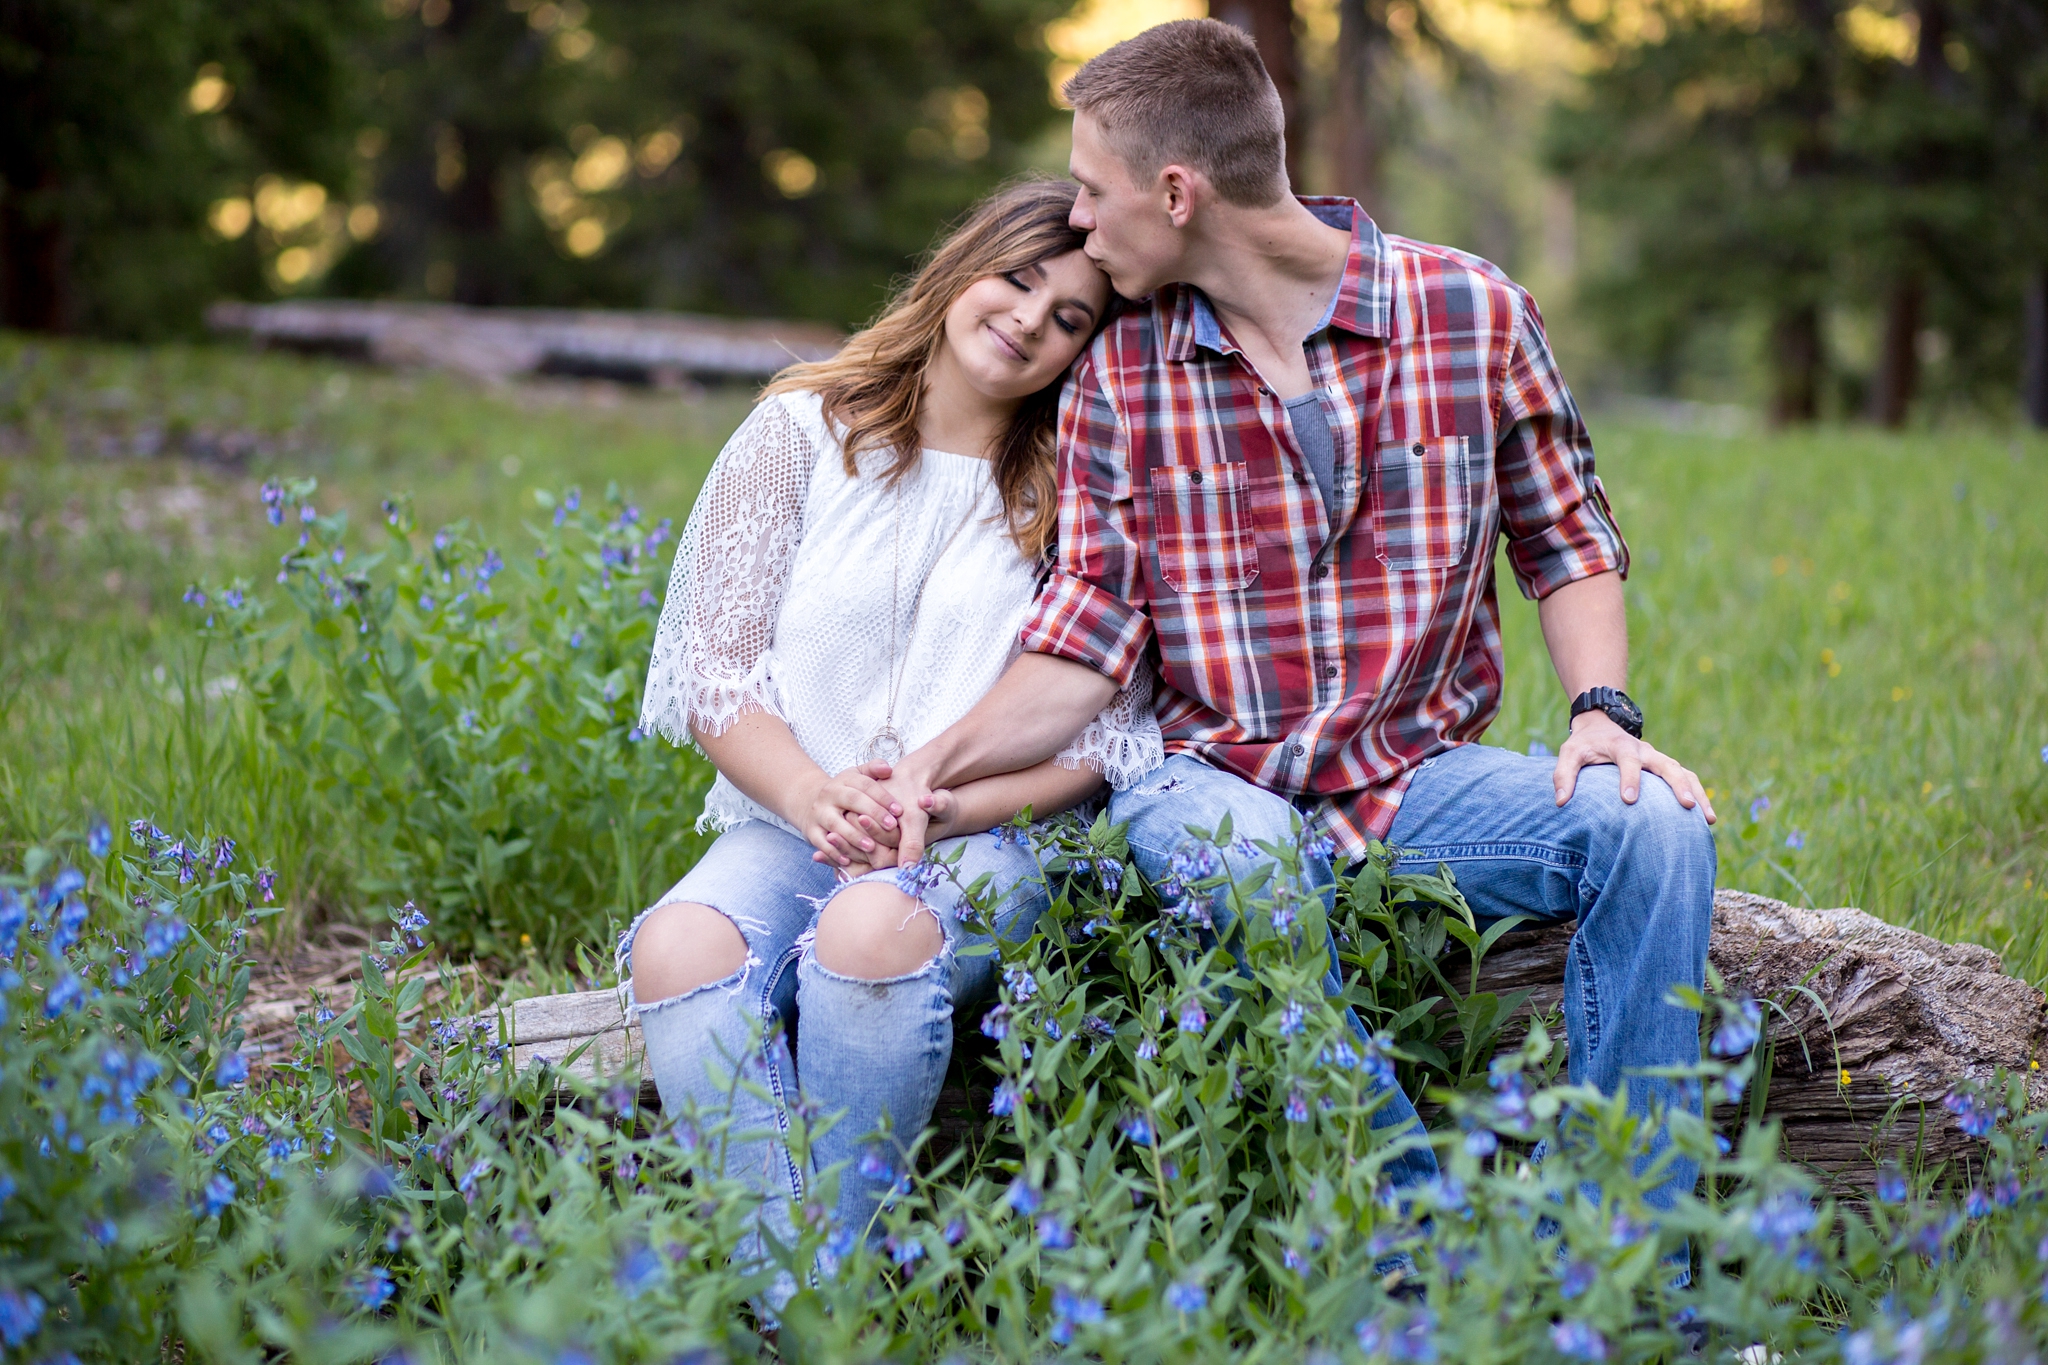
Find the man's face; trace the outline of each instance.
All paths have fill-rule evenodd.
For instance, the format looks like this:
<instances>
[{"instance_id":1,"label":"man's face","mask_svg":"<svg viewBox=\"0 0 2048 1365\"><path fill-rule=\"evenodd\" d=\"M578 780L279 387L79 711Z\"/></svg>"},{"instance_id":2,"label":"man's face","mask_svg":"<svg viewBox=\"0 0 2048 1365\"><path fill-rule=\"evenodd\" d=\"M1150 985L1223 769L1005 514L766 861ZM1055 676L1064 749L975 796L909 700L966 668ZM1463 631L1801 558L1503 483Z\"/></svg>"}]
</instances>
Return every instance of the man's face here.
<instances>
[{"instance_id":1,"label":"man's face","mask_svg":"<svg viewBox=\"0 0 2048 1365\"><path fill-rule=\"evenodd\" d=\"M1069 220L1074 229L1088 234L1084 251L1108 275L1117 292L1128 298L1139 298L1177 279L1185 244L1181 230L1174 223L1175 192L1163 170L1141 185L1124 159L1109 146L1098 125L1089 115L1076 111L1069 171L1081 187Z\"/></svg>"}]
</instances>

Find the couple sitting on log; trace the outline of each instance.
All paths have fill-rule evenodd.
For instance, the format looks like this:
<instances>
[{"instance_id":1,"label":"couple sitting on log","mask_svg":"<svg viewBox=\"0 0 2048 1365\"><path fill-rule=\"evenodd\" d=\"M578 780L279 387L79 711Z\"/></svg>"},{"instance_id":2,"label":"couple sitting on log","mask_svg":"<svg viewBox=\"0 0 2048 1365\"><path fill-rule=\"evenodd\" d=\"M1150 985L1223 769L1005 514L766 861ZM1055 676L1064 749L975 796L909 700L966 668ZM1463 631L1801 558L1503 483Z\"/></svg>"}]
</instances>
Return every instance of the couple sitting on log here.
<instances>
[{"instance_id":1,"label":"couple sitting on log","mask_svg":"<svg viewBox=\"0 0 2048 1365\"><path fill-rule=\"evenodd\" d=\"M649 1063L667 1108L734 1100L726 1173L757 1180L782 1227L808 1173L776 1138L800 1100L840 1119L808 1151L815 1170L843 1161L838 1216L863 1227L902 1160L855 1161L878 1130L914 1138L929 1120L951 1055L955 1015L991 992L996 961L959 913L963 888L985 875L995 907L978 924L1021 935L1049 901L1033 852L999 827L1105 799L1139 873L1156 886L1190 835L1230 818L1232 875L1256 872L1261 843L1301 841L1303 872L1323 887L1376 840L1422 871L1447 863L1478 916L1576 920L1563 1000L1572 1081L1627 1092L1633 1106L1698 1104L1673 1083L1639 1074L1698 1061L1698 1016L1666 1002L1673 985L1701 987L1715 874L1711 808L1694 774L1641 740L1641 714L1626 697L1625 546L1594 471L1592 447L1529 295L1483 259L1383 233L1355 202L1289 194L1279 99L1249 39L1218 21L1167 23L1097 56L1072 79L1072 180L1031 180L999 190L969 213L880 317L834 359L792 367L774 382L712 468L680 546L647 681L644 724L707 753L719 770L703 818L723 832L701 861L621 941ZM1540 622L1574 719L1555 761L1476 744L1500 704L1503 664L1493 564L1498 536ZM1414 1105L1394 1090L1374 1126L1416 1124ZM1400 1158L1397 1183L1435 1174L1425 1148ZM1692 1163L1674 1159L1662 1196L1690 1188ZM1207 919L1227 930L1231 915L1219 891ZM776 1023L796 1013L793 1055Z\"/></svg>"}]
</instances>

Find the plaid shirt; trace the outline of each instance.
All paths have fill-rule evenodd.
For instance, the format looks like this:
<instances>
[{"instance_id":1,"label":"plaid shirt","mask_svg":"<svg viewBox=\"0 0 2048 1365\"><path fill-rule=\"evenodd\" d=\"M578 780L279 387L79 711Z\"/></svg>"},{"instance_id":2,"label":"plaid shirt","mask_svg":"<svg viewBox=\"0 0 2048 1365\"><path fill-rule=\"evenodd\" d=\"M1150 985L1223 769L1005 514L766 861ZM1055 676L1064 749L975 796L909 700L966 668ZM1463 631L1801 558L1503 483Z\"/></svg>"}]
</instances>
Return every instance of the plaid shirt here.
<instances>
[{"instance_id":1,"label":"plaid shirt","mask_svg":"<svg viewBox=\"0 0 2048 1365\"><path fill-rule=\"evenodd\" d=\"M1502 534L1524 595L1539 599L1565 583L1627 566L1628 553L1594 472L1590 438L1552 358L1534 300L1489 263L1462 252L1385 235L1350 199L1304 199L1319 219L1352 232L1349 262L1328 314L1304 348L1337 451L1334 507L1326 508L1283 408L1193 286L1171 285L1111 324L1078 364L1063 394L1059 428L1061 486L1058 560L1020 637L1024 650L1074 658L1124 683L1149 650L1158 675L1157 714L1169 752L1188 752L1292 800L1349 855L1388 831L1412 771L1430 756L1478 737L1498 711L1503 674L1493 549Z\"/></svg>"}]
</instances>

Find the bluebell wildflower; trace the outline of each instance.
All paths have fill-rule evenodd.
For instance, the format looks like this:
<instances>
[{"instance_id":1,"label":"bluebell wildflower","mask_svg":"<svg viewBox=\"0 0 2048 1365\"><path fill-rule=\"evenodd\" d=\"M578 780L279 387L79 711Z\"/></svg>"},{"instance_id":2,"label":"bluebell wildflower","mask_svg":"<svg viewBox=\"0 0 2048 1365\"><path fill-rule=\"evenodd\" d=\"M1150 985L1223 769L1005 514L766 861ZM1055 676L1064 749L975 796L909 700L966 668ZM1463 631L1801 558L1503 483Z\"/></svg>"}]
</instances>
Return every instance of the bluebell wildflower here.
<instances>
[{"instance_id":1,"label":"bluebell wildflower","mask_svg":"<svg viewBox=\"0 0 2048 1365\"><path fill-rule=\"evenodd\" d=\"M345 1287L350 1298L364 1311L377 1312L393 1297L395 1286L388 1270L381 1266L373 1266L361 1274L350 1278Z\"/></svg>"},{"instance_id":2,"label":"bluebell wildflower","mask_svg":"<svg viewBox=\"0 0 2048 1365\"><path fill-rule=\"evenodd\" d=\"M1909 1189L1905 1176L1897 1166L1887 1163L1879 1170L1875 1184L1875 1195L1880 1202L1891 1204L1903 1203L1908 1197Z\"/></svg>"},{"instance_id":3,"label":"bluebell wildflower","mask_svg":"<svg viewBox=\"0 0 2048 1365\"><path fill-rule=\"evenodd\" d=\"M104 859L111 849L112 831L110 824L103 816L94 815L88 826L86 842L88 851L94 858Z\"/></svg>"},{"instance_id":4,"label":"bluebell wildflower","mask_svg":"<svg viewBox=\"0 0 2048 1365\"><path fill-rule=\"evenodd\" d=\"M250 1113L243 1116L239 1124L242 1134L250 1136L264 1136L270 1132L269 1124L258 1114Z\"/></svg>"},{"instance_id":5,"label":"bluebell wildflower","mask_svg":"<svg viewBox=\"0 0 2048 1365\"><path fill-rule=\"evenodd\" d=\"M1154 1136L1152 1127L1148 1117L1142 1114L1132 1113L1125 1116L1119 1121L1119 1129L1129 1141L1138 1146L1148 1146L1152 1144Z\"/></svg>"},{"instance_id":6,"label":"bluebell wildflower","mask_svg":"<svg viewBox=\"0 0 2048 1365\"><path fill-rule=\"evenodd\" d=\"M187 588L182 599L186 604L198 607L204 607L208 600L207 595L195 585Z\"/></svg>"},{"instance_id":7,"label":"bluebell wildflower","mask_svg":"<svg viewBox=\"0 0 2048 1365\"><path fill-rule=\"evenodd\" d=\"M1805 837L1802 831L1795 829L1788 834L1784 842L1786 848L1796 851L1802 849L1805 845Z\"/></svg>"},{"instance_id":8,"label":"bluebell wildflower","mask_svg":"<svg viewBox=\"0 0 2048 1365\"><path fill-rule=\"evenodd\" d=\"M1049 1335L1055 1343L1063 1346L1071 1344L1076 1328L1101 1322L1105 1313L1098 1299L1077 1294L1063 1286L1054 1288L1052 1304L1054 1319Z\"/></svg>"},{"instance_id":9,"label":"bluebell wildflower","mask_svg":"<svg viewBox=\"0 0 2048 1365\"><path fill-rule=\"evenodd\" d=\"M223 1054L216 1066L214 1078L216 1085L224 1087L239 1085L247 1080L249 1071L246 1059L240 1052L231 1050Z\"/></svg>"},{"instance_id":10,"label":"bluebell wildflower","mask_svg":"<svg viewBox=\"0 0 2048 1365\"><path fill-rule=\"evenodd\" d=\"M1207 1014L1199 1001L1191 999L1183 1003L1179 1013L1178 1026L1184 1031L1199 1034L1205 1029L1209 1021Z\"/></svg>"},{"instance_id":11,"label":"bluebell wildflower","mask_svg":"<svg viewBox=\"0 0 2048 1365\"><path fill-rule=\"evenodd\" d=\"M478 728L479 716L477 710L473 708L464 708L459 713L456 721L458 728L466 732L473 732Z\"/></svg>"},{"instance_id":12,"label":"bluebell wildflower","mask_svg":"<svg viewBox=\"0 0 2048 1365\"><path fill-rule=\"evenodd\" d=\"M1027 1217L1036 1212L1039 1207L1041 1198L1038 1190L1030 1184L1026 1178L1020 1175L1009 1186L1006 1195L1006 1202L1013 1211Z\"/></svg>"},{"instance_id":13,"label":"bluebell wildflower","mask_svg":"<svg viewBox=\"0 0 2048 1365\"><path fill-rule=\"evenodd\" d=\"M1438 1359L1439 1350L1435 1335L1436 1319L1433 1311L1425 1306L1420 1306L1407 1313L1388 1311L1357 1324L1356 1335L1360 1349L1368 1355L1384 1354L1394 1360L1412 1365L1428 1365Z\"/></svg>"},{"instance_id":14,"label":"bluebell wildflower","mask_svg":"<svg viewBox=\"0 0 2048 1365\"><path fill-rule=\"evenodd\" d=\"M259 868L255 874L255 886L263 902L268 904L274 899L273 892L276 880L275 872L267 868Z\"/></svg>"},{"instance_id":15,"label":"bluebell wildflower","mask_svg":"<svg viewBox=\"0 0 2048 1365\"><path fill-rule=\"evenodd\" d=\"M1293 1245L1288 1245L1283 1248L1282 1263L1285 1268L1298 1275L1306 1275L1306 1261L1301 1251Z\"/></svg>"},{"instance_id":16,"label":"bluebell wildflower","mask_svg":"<svg viewBox=\"0 0 2048 1365\"><path fill-rule=\"evenodd\" d=\"M1206 1289L1198 1282L1184 1279L1174 1284L1167 1290L1165 1298L1168 1305L1180 1313L1198 1313L1207 1305Z\"/></svg>"},{"instance_id":17,"label":"bluebell wildflower","mask_svg":"<svg viewBox=\"0 0 2048 1365\"><path fill-rule=\"evenodd\" d=\"M1762 1020L1761 1007L1755 1000L1745 998L1735 1004L1734 1008L1726 1011L1710 1042L1710 1051L1721 1057L1736 1057L1747 1053L1759 1040Z\"/></svg>"},{"instance_id":18,"label":"bluebell wildflower","mask_svg":"<svg viewBox=\"0 0 2048 1365\"><path fill-rule=\"evenodd\" d=\"M885 1153L872 1145L864 1149L857 1165L858 1173L868 1179L880 1180L892 1177L894 1173L893 1163Z\"/></svg>"},{"instance_id":19,"label":"bluebell wildflower","mask_svg":"<svg viewBox=\"0 0 2048 1365\"><path fill-rule=\"evenodd\" d=\"M1552 757L1552 752L1547 743L1541 740L1531 740L1527 747L1527 755L1534 757Z\"/></svg>"},{"instance_id":20,"label":"bluebell wildflower","mask_svg":"<svg viewBox=\"0 0 2048 1365\"><path fill-rule=\"evenodd\" d=\"M1779 1191L1766 1198L1752 1213L1751 1226L1754 1233L1780 1255L1789 1254L1795 1244L1815 1225L1816 1217L1812 1206L1804 1196L1790 1191Z\"/></svg>"},{"instance_id":21,"label":"bluebell wildflower","mask_svg":"<svg viewBox=\"0 0 2048 1365\"><path fill-rule=\"evenodd\" d=\"M1973 1090L1958 1090L1950 1093L1943 1101L1944 1107L1956 1116L1958 1125L1966 1135L1977 1138L1987 1137L1992 1131L2003 1112L2002 1108L1995 1110Z\"/></svg>"},{"instance_id":22,"label":"bluebell wildflower","mask_svg":"<svg viewBox=\"0 0 2048 1365\"><path fill-rule=\"evenodd\" d=\"M1626 1212L1617 1211L1610 1222L1609 1237L1610 1245L1616 1248L1625 1248L1638 1242L1650 1233L1650 1227L1631 1218Z\"/></svg>"},{"instance_id":23,"label":"bluebell wildflower","mask_svg":"<svg viewBox=\"0 0 2048 1365\"><path fill-rule=\"evenodd\" d=\"M1062 1027L1056 1018L1048 1018L1043 1025L1044 1031L1048 1038L1054 1041L1059 1041L1064 1037Z\"/></svg>"},{"instance_id":24,"label":"bluebell wildflower","mask_svg":"<svg viewBox=\"0 0 2048 1365\"><path fill-rule=\"evenodd\" d=\"M1492 1130L1482 1127L1472 1129L1466 1135L1463 1142L1464 1149L1469 1155L1482 1160L1495 1154L1499 1147L1498 1137Z\"/></svg>"},{"instance_id":25,"label":"bluebell wildflower","mask_svg":"<svg viewBox=\"0 0 2048 1365\"><path fill-rule=\"evenodd\" d=\"M464 1197L466 1202L473 1202L477 1194L480 1180L491 1170L491 1162L485 1158L478 1158L468 1169L458 1182L458 1190Z\"/></svg>"},{"instance_id":26,"label":"bluebell wildflower","mask_svg":"<svg viewBox=\"0 0 2048 1365\"><path fill-rule=\"evenodd\" d=\"M1590 1324L1573 1320L1563 1320L1552 1325L1550 1336L1554 1347L1562 1354L1571 1359L1592 1362L1604 1361L1608 1353L1608 1344L1600 1332Z\"/></svg>"},{"instance_id":27,"label":"bluebell wildflower","mask_svg":"<svg viewBox=\"0 0 2048 1365\"><path fill-rule=\"evenodd\" d=\"M1306 1010L1298 1001L1290 999L1284 1007L1279 1018L1278 1029L1281 1036L1286 1037L1298 1036L1304 1029Z\"/></svg>"},{"instance_id":28,"label":"bluebell wildflower","mask_svg":"<svg viewBox=\"0 0 2048 1365\"><path fill-rule=\"evenodd\" d=\"M1096 872L1104 892L1111 897L1119 895L1124 876L1124 866L1116 859L1106 857L1096 860Z\"/></svg>"},{"instance_id":29,"label":"bluebell wildflower","mask_svg":"<svg viewBox=\"0 0 2048 1365\"><path fill-rule=\"evenodd\" d=\"M64 953L77 942L89 914L88 906L82 899L74 895L66 898L62 903L51 925L50 948L55 953Z\"/></svg>"},{"instance_id":30,"label":"bluebell wildflower","mask_svg":"<svg viewBox=\"0 0 2048 1365\"><path fill-rule=\"evenodd\" d=\"M1964 1210L1967 1217L1973 1219L1985 1217L1992 1211L1992 1201L1982 1188L1973 1186L1965 1197Z\"/></svg>"},{"instance_id":31,"label":"bluebell wildflower","mask_svg":"<svg viewBox=\"0 0 2048 1365\"><path fill-rule=\"evenodd\" d=\"M217 1173L209 1179L203 1191L204 1215L210 1217L217 1216L225 1209L234 1203L238 1192L235 1183L224 1173Z\"/></svg>"},{"instance_id":32,"label":"bluebell wildflower","mask_svg":"<svg viewBox=\"0 0 2048 1365\"><path fill-rule=\"evenodd\" d=\"M300 514L301 523L309 524L316 520L317 514L315 507L310 503L301 505Z\"/></svg>"},{"instance_id":33,"label":"bluebell wildflower","mask_svg":"<svg viewBox=\"0 0 2048 1365\"><path fill-rule=\"evenodd\" d=\"M942 1238L948 1246L955 1246L964 1239L969 1229L964 1218L956 1215L948 1221L941 1233Z\"/></svg>"},{"instance_id":34,"label":"bluebell wildflower","mask_svg":"<svg viewBox=\"0 0 2048 1365\"><path fill-rule=\"evenodd\" d=\"M44 996L43 1011L46 1017L55 1018L79 1004L83 996L82 984L77 976L67 971L58 977L51 985Z\"/></svg>"},{"instance_id":35,"label":"bluebell wildflower","mask_svg":"<svg viewBox=\"0 0 2048 1365\"><path fill-rule=\"evenodd\" d=\"M1140 1060L1154 1060L1158 1055L1159 1049L1157 1041L1153 1034L1147 1033L1141 1037L1135 1049L1135 1056Z\"/></svg>"},{"instance_id":36,"label":"bluebell wildflower","mask_svg":"<svg viewBox=\"0 0 2048 1365\"><path fill-rule=\"evenodd\" d=\"M1560 1278L1560 1293L1567 1301L1581 1296L1591 1288L1597 1279L1598 1268L1594 1263L1583 1260L1574 1259L1567 1264Z\"/></svg>"},{"instance_id":37,"label":"bluebell wildflower","mask_svg":"<svg viewBox=\"0 0 2048 1365\"><path fill-rule=\"evenodd\" d=\"M637 1244L630 1247L614 1271L614 1283L628 1300L637 1299L660 1284L665 1276L665 1269L659 1254L647 1244Z\"/></svg>"},{"instance_id":38,"label":"bluebell wildflower","mask_svg":"<svg viewBox=\"0 0 2048 1365\"><path fill-rule=\"evenodd\" d=\"M1957 1220L1952 1213L1924 1223L1916 1227L1908 1240L1909 1247L1917 1253L1931 1259L1937 1259L1942 1256L1957 1226Z\"/></svg>"},{"instance_id":39,"label":"bluebell wildflower","mask_svg":"<svg viewBox=\"0 0 2048 1365\"><path fill-rule=\"evenodd\" d=\"M921 1241L913 1237L900 1237L892 1235L885 1239L884 1245L894 1264L900 1267L908 1266L925 1256L925 1249Z\"/></svg>"},{"instance_id":40,"label":"bluebell wildflower","mask_svg":"<svg viewBox=\"0 0 2048 1365\"><path fill-rule=\"evenodd\" d=\"M1763 815L1770 809L1772 804L1770 798L1766 795L1759 795L1750 803L1749 812L1752 821L1760 820Z\"/></svg>"},{"instance_id":41,"label":"bluebell wildflower","mask_svg":"<svg viewBox=\"0 0 2048 1365\"><path fill-rule=\"evenodd\" d=\"M930 859L924 859L913 865L898 869L894 880L897 886L904 894L920 899L943 880L946 874L945 866Z\"/></svg>"},{"instance_id":42,"label":"bluebell wildflower","mask_svg":"<svg viewBox=\"0 0 2048 1365\"><path fill-rule=\"evenodd\" d=\"M1036 995L1038 987L1035 977L1028 969L1012 965L1004 970L1003 984L1015 1000L1020 1003L1028 1001Z\"/></svg>"},{"instance_id":43,"label":"bluebell wildflower","mask_svg":"<svg viewBox=\"0 0 2048 1365\"><path fill-rule=\"evenodd\" d=\"M1008 1037L1010 1008L1007 1004L998 1004L985 1013L980 1025L980 1031L990 1039L999 1042Z\"/></svg>"},{"instance_id":44,"label":"bluebell wildflower","mask_svg":"<svg viewBox=\"0 0 2048 1365\"><path fill-rule=\"evenodd\" d=\"M1074 1243L1073 1233L1066 1222L1054 1214L1046 1214L1038 1219L1036 1226L1037 1237L1041 1245L1048 1250L1063 1250L1071 1248Z\"/></svg>"},{"instance_id":45,"label":"bluebell wildflower","mask_svg":"<svg viewBox=\"0 0 2048 1365\"><path fill-rule=\"evenodd\" d=\"M1723 1096L1728 1103L1733 1104L1740 1102L1746 1089L1748 1081L1747 1072L1738 1069L1729 1071L1722 1079L1721 1086Z\"/></svg>"},{"instance_id":46,"label":"bluebell wildflower","mask_svg":"<svg viewBox=\"0 0 2048 1365\"><path fill-rule=\"evenodd\" d=\"M11 1348L19 1346L38 1333L46 1304L33 1289L0 1288L0 1342Z\"/></svg>"},{"instance_id":47,"label":"bluebell wildflower","mask_svg":"<svg viewBox=\"0 0 2048 1365\"><path fill-rule=\"evenodd\" d=\"M1288 1122L1297 1124L1308 1122L1309 1112L1305 1098L1299 1088L1290 1091L1283 1110L1284 1116Z\"/></svg>"},{"instance_id":48,"label":"bluebell wildflower","mask_svg":"<svg viewBox=\"0 0 2048 1365\"><path fill-rule=\"evenodd\" d=\"M236 853L236 843L234 839L223 836L215 840L212 868L216 871L224 870L233 863Z\"/></svg>"}]
</instances>

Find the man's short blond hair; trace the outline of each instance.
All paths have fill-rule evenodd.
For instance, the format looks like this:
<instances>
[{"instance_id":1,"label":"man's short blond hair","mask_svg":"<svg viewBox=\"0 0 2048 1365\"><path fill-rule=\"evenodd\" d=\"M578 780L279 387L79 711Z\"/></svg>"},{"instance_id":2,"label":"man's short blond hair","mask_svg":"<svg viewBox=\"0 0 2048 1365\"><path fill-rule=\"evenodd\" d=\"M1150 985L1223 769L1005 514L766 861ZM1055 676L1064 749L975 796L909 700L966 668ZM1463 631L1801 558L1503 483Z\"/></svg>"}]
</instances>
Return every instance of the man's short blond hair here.
<instances>
[{"instance_id":1,"label":"man's short blond hair","mask_svg":"<svg viewBox=\"0 0 2048 1365\"><path fill-rule=\"evenodd\" d=\"M1283 103L1249 36L1213 18L1163 23L1112 47L1086 63L1064 86L1063 95L1075 109L1097 121L1111 147L1140 181L1177 162L1206 174L1224 200L1262 208L1287 195Z\"/></svg>"}]
</instances>

